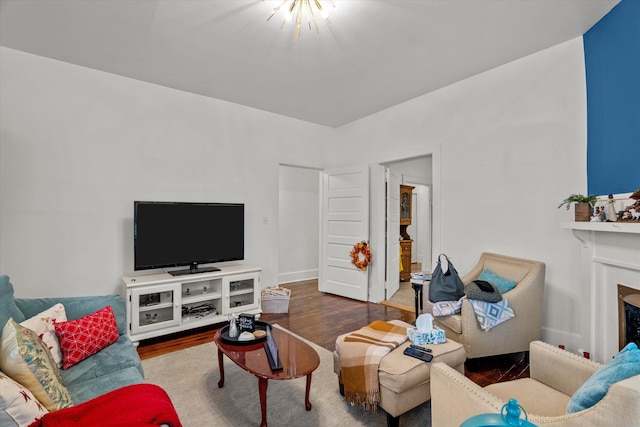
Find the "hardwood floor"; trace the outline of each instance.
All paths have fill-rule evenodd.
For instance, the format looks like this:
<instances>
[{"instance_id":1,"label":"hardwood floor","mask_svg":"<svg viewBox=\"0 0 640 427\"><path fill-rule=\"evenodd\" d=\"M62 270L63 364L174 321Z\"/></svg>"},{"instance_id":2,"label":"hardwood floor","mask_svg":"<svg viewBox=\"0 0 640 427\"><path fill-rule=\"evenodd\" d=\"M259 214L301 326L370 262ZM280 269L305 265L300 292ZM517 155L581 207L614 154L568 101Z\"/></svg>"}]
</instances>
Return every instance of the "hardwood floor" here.
<instances>
[{"instance_id":1,"label":"hardwood floor","mask_svg":"<svg viewBox=\"0 0 640 427\"><path fill-rule=\"evenodd\" d=\"M415 313L384 305L362 302L320 292L317 288L317 280L308 280L285 285L292 291L288 313L266 313L261 315L260 320L271 323L276 323L330 351L334 349L337 336L357 329L375 320L386 320L399 319L412 324L415 320ZM482 386L493 383L529 376L528 354L522 352L516 354L475 360L467 365L464 373L472 380ZM138 348L139 355L143 359L212 341L216 329L225 325L222 324L143 341Z\"/></svg>"}]
</instances>

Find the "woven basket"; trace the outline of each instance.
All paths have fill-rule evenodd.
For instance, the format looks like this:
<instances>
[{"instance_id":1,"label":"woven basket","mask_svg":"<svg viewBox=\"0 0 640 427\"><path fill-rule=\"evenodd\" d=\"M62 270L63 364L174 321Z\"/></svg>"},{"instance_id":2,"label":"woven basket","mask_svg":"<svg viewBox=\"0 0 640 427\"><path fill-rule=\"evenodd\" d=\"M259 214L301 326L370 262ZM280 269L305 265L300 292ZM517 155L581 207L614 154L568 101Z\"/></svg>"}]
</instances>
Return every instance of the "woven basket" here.
<instances>
[{"instance_id":1,"label":"woven basket","mask_svg":"<svg viewBox=\"0 0 640 427\"><path fill-rule=\"evenodd\" d=\"M289 304L290 296L262 296L262 301L261 305L263 313L288 313Z\"/></svg>"}]
</instances>

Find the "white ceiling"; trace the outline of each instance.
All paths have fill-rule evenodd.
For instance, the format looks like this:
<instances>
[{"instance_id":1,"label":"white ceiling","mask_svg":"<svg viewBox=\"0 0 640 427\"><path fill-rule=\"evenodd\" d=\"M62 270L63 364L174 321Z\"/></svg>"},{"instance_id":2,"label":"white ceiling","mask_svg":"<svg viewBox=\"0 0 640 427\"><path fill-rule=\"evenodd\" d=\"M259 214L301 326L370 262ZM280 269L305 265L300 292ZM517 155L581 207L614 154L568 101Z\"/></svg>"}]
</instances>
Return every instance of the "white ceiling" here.
<instances>
[{"instance_id":1,"label":"white ceiling","mask_svg":"<svg viewBox=\"0 0 640 427\"><path fill-rule=\"evenodd\" d=\"M339 0L331 25L321 21L319 35L304 29L297 44L293 44L293 29L291 22L280 31L282 12L269 22L265 19L280 1L249 0L0 0L0 45L124 76L236 103L322 125L336 127L490 69L581 35L610 10L619 0Z\"/></svg>"}]
</instances>

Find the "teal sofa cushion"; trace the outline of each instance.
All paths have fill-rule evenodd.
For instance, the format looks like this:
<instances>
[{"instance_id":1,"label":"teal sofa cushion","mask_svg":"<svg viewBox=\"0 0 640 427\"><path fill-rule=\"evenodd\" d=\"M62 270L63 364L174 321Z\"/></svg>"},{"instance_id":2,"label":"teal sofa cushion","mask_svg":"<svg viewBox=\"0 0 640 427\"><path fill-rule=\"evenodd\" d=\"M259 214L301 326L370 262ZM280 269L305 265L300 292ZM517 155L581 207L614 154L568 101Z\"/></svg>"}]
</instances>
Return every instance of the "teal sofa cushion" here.
<instances>
[{"instance_id":1,"label":"teal sofa cushion","mask_svg":"<svg viewBox=\"0 0 640 427\"><path fill-rule=\"evenodd\" d=\"M502 277L498 275L492 271L488 269L484 269L478 278L478 280L483 280L489 282L497 287L501 294L503 294L511 290L516 287L516 282Z\"/></svg>"},{"instance_id":2,"label":"teal sofa cushion","mask_svg":"<svg viewBox=\"0 0 640 427\"><path fill-rule=\"evenodd\" d=\"M63 380L66 385L71 386L93 379L105 376L121 368L133 367L137 369L140 376L143 377L143 373L142 366L135 347L126 336L120 336L116 342L106 347L100 351L78 363L71 368L61 371L61 375Z\"/></svg>"},{"instance_id":3,"label":"teal sofa cushion","mask_svg":"<svg viewBox=\"0 0 640 427\"><path fill-rule=\"evenodd\" d=\"M620 381L640 374L640 351L635 343L629 343L610 361L591 376L574 394L570 400L567 409L567 413L574 413L591 407L600 401L606 394L610 386L615 383Z\"/></svg>"},{"instance_id":4,"label":"teal sofa cushion","mask_svg":"<svg viewBox=\"0 0 640 427\"><path fill-rule=\"evenodd\" d=\"M5 275L0 275L0 331L5 326L9 318L13 318L18 324L27 318L18 307L15 302L13 285L11 284L9 276Z\"/></svg>"},{"instance_id":5,"label":"teal sofa cushion","mask_svg":"<svg viewBox=\"0 0 640 427\"><path fill-rule=\"evenodd\" d=\"M88 401L110 391L115 390L128 385L139 384L144 382L137 368L133 367L128 367L113 372L108 375L88 380L74 385L68 388L75 403L77 404Z\"/></svg>"},{"instance_id":6,"label":"teal sofa cushion","mask_svg":"<svg viewBox=\"0 0 640 427\"><path fill-rule=\"evenodd\" d=\"M144 382L143 368L135 348L127 336L121 336L118 341L106 347L100 351L68 369L61 371L62 380L67 387L75 402L82 402L122 386L132 384Z\"/></svg>"},{"instance_id":7,"label":"teal sofa cushion","mask_svg":"<svg viewBox=\"0 0 640 427\"><path fill-rule=\"evenodd\" d=\"M119 295L106 295L102 296L91 296L69 297L54 298L16 299L16 304L28 319L58 303L64 304L66 315L68 320L75 320L85 316L91 314L104 307L110 305L115 316L118 327L118 331L120 335L126 334L126 306L123 298Z\"/></svg>"}]
</instances>

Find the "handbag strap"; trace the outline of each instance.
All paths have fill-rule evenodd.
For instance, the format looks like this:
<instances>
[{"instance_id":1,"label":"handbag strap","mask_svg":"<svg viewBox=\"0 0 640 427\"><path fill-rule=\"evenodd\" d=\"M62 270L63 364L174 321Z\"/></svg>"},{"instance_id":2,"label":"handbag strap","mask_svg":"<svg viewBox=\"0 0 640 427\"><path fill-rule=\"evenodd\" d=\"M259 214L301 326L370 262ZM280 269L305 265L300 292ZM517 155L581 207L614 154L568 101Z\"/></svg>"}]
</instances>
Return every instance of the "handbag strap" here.
<instances>
[{"instance_id":1,"label":"handbag strap","mask_svg":"<svg viewBox=\"0 0 640 427\"><path fill-rule=\"evenodd\" d=\"M446 254L442 253L438 256L438 265L441 265L441 257L444 256L447 262L447 268L445 272L444 272L447 276L450 272L450 268L451 264L449 258Z\"/></svg>"}]
</instances>

